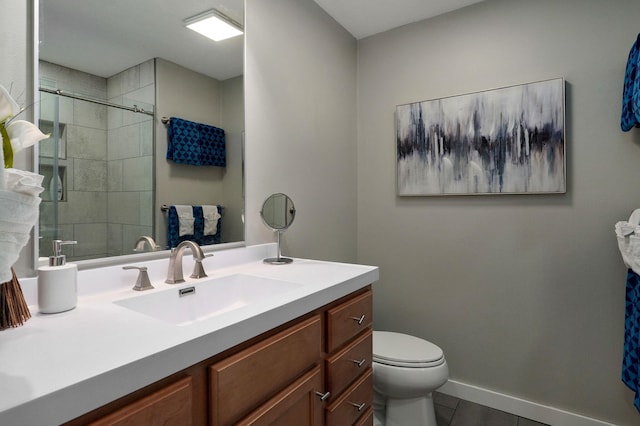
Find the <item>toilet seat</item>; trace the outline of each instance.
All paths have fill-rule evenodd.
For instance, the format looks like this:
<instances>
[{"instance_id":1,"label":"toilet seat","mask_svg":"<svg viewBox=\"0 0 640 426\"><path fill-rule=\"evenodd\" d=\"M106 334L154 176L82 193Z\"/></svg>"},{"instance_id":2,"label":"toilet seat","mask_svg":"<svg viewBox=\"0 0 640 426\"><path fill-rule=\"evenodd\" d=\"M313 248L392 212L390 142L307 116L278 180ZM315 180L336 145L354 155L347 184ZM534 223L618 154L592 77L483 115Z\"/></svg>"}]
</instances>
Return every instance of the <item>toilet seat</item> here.
<instances>
[{"instance_id":1,"label":"toilet seat","mask_svg":"<svg viewBox=\"0 0 640 426\"><path fill-rule=\"evenodd\" d=\"M394 332L374 331L373 344L373 361L382 364L393 366L411 368L426 368L438 366L445 362L443 351L436 345L423 339L418 338L414 336Z\"/></svg>"}]
</instances>

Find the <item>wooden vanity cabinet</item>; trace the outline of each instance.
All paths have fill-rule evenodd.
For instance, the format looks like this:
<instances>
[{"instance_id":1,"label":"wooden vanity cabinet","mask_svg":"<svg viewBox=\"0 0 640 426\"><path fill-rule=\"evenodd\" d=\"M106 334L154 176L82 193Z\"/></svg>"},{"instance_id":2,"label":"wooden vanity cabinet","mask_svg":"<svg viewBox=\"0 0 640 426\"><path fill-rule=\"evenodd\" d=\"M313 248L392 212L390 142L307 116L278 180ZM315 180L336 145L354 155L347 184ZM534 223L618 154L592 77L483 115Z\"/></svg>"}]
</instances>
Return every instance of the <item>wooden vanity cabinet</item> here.
<instances>
[{"instance_id":1,"label":"wooden vanity cabinet","mask_svg":"<svg viewBox=\"0 0 640 426\"><path fill-rule=\"evenodd\" d=\"M350 425L373 426L372 404L373 392L371 361L372 357L372 290L366 288L268 332L71 421L67 425L161 425L225 426L229 425L312 426L327 425L346 426Z\"/></svg>"},{"instance_id":2,"label":"wooden vanity cabinet","mask_svg":"<svg viewBox=\"0 0 640 426\"><path fill-rule=\"evenodd\" d=\"M331 394L326 411L326 426L340 426L357 424L366 425L373 425L373 417L368 415L373 403L372 348L372 327L373 297L371 289L328 309L326 313L326 343L327 355L325 359L325 373L327 389Z\"/></svg>"}]
</instances>

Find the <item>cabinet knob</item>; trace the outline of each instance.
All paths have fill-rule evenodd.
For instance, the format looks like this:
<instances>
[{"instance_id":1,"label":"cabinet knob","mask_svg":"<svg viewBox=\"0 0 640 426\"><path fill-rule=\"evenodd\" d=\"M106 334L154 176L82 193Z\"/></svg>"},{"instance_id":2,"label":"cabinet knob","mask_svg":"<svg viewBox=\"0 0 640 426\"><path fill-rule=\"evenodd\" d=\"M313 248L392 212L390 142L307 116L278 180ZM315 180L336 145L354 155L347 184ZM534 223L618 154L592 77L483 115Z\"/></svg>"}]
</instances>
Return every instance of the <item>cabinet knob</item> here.
<instances>
[{"instance_id":1,"label":"cabinet knob","mask_svg":"<svg viewBox=\"0 0 640 426\"><path fill-rule=\"evenodd\" d=\"M328 390L326 393L316 392L314 393L321 399L319 400L323 401L327 400L330 396L330 392Z\"/></svg>"},{"instance_id":2,"label":"cabinet knob","mask_svg":"<svg viewBox=\"0 0 640 426\"><path fill-rule=\"evenodd\" d=\"M362 325L366 317L366 314L364 314L360 317L351 317L351 319L352 319L358 323L358 325Z\"/></svg>"},{"instance_id":3,"label":"cabinet knob","mask_svg":"<svg viewBox=\"0 0 640 426\"><path fill-rule=\"evenodd\" d=\"M350 402L348 403L355 407L358 411L359 412L363 410L366 405L366 403L357 404L357 403Z\"/></svg>"}]
</instances>

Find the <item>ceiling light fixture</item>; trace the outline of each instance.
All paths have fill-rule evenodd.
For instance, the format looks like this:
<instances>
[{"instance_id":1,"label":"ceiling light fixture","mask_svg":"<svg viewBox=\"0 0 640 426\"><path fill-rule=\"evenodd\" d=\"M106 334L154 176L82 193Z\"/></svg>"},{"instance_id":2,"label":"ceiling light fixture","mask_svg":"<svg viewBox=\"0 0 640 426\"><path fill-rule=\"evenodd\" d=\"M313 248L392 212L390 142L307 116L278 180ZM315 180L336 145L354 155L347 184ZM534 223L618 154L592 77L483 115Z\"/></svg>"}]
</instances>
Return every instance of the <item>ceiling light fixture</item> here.
<instances>
[{"instance_id":1,"label":"ceiling light fixture","mask_svg":"<svg viewBox=\"0 0 640 426\"><path fill-rule=\"evenodd\" d=\"M215 9L210 10L184 20L184 25L188 28L201 34L215 41L218 41L244 34L242 25Z\"/></svg>"}]
</instances>

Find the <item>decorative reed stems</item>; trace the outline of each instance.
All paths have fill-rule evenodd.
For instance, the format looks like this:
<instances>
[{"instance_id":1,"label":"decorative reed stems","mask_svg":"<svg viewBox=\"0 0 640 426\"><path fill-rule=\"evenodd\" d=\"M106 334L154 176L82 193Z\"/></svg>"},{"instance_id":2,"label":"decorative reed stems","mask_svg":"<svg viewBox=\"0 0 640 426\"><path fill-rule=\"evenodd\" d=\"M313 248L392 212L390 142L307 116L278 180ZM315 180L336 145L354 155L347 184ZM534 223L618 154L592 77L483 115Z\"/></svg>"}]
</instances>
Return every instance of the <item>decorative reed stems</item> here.
<instances>
[{"instance_id":1,"label":"decorative reed stems","mask_svg":"<svg viewBox=\"0 0 640 426\"><path fill-rule=\"evenodd\" d=\"M19 282L13 268L11 268L12 274L12 280L4 283L0 284L0 330L16 327L23 325L31 316L30 312L27 305Z\"/></svg>"}]
</instances>

